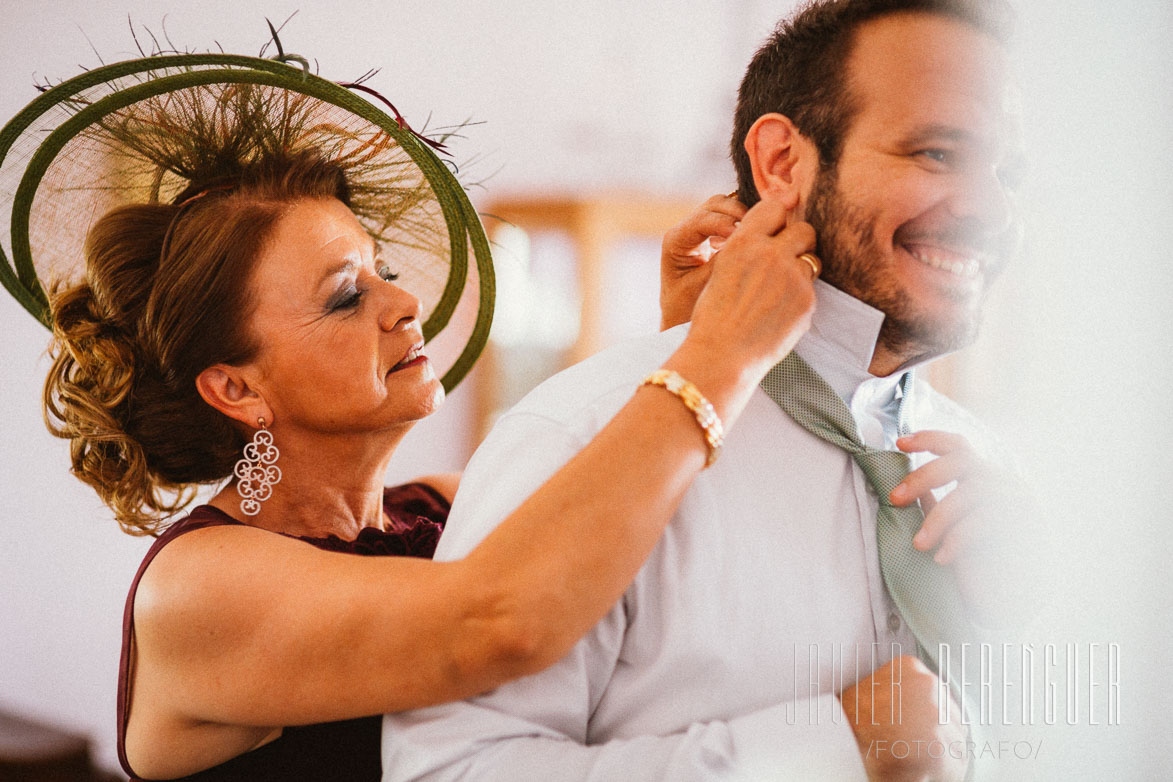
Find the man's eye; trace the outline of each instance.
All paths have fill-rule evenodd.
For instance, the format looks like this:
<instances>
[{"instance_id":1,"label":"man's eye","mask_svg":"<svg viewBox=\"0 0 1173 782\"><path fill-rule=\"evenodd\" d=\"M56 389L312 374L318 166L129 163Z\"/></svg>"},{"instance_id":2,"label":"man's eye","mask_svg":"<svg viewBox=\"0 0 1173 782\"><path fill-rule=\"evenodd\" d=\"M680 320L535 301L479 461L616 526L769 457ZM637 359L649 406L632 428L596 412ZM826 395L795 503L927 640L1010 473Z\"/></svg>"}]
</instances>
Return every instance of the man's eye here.
<instances>
[{"instance_id":1,"label":"man's eye","mask_svg":"<svg viewBox=\"0 0 1173 782\"><path fill-rule=\"evenodd\" d=\"M950 152L947 150L935 148L930 148L928 149L920 150L918 154L939 163L948 163L950 159Z\"/></svg>"},{"instance_id":2,"label":"man's eye","mask_svg":"<svg viewBox=\"0 0 1173 782\"><path fill-rule=\"evenodd\" d=\"M392 271L390 267L383 265L378 270L378 276L385 281L392 282L398 279L399 275L398 273Z\"/></svg>"}]
</instances>

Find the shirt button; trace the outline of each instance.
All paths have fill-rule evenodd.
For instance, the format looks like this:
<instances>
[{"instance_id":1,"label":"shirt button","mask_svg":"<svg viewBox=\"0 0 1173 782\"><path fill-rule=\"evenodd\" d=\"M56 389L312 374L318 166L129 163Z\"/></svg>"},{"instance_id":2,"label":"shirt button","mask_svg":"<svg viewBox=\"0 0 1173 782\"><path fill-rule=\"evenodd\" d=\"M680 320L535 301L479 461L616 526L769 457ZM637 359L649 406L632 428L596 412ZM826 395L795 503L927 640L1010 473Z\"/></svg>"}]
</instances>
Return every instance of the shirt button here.
<instances>
[{"instance_id":1,"label":"shirt button","mask_svg":"<svg viewBox=\"0 0 1173 782\"><path fill-rule=\"evenodd\" d=\"M898 613L894 612L889 613L887 620L887 626L890 632L894 633L898 632L901 626L901 619Z\"/></svg>"}]
</instances>

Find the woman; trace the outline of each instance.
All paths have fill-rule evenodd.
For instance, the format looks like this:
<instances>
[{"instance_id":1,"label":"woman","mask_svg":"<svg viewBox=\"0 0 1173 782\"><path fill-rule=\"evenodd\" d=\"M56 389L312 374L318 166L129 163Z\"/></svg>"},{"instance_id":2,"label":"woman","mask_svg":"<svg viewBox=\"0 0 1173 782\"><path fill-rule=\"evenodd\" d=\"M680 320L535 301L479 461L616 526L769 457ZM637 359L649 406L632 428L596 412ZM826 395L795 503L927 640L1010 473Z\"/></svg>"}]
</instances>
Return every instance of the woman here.
<instances>
[{"instance_id":1,"label":"woman","mask_svg":"<svg viewBox=\"0 0 1173 782\"><path fill-rule=\"evenodd\" d=\"M395 284L395 257L381 254L350 206L356 187L345 166L318 151L277 145L225 168L219 158L214 178L196 173L171 203L131 204L106 213L88 232L85 281L59 290L53 298L54 362L44 393L52 431L71 440L75 474L95 487L126 529L151 532L178 503L163 498L202 483L224 483L210 501L167 529L149 552L128 599L119 716L120 757L128 774L143 779L378 778L378 721L353 719L467 697L554 663L617 600L656 541L690 481L718 453L721 421L731 426L763 374L791 348L807 327L813 303L809 225L784 226L792 205L766 200L742 218L695 309L690 335L661 369L692 382L645 384L604 430L463 561L427 562L451 497L450 482L383 489L387 461L412 424L437 409L444 391L423 348L420 301Z\"/></svg>"}]
</instances>

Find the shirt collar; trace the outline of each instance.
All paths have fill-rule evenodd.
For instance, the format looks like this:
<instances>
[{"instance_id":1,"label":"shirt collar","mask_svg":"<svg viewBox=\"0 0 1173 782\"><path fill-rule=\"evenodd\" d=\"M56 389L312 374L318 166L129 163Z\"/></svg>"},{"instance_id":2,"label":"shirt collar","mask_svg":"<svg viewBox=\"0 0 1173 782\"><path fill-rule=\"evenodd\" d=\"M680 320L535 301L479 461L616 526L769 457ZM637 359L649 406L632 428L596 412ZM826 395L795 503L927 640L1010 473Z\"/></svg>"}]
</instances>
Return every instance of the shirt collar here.
<instances>
[{"instance_id":1,"label":"shirt collar","mask_svg":"<svg viewBox=\"0 0 1173 782\"><path fill-rule=\"evenodd\" d=\"M897 393L900 379L915 366L926 362L920 361L902 366L892 374L884 377L871 376L869 369L885 314L877 309L821 280L815 280L816 305L810 329L794 349L849 405L858 390L864 386L868 395L877 399L893 399Z\"/></svg>"}]
</instances>

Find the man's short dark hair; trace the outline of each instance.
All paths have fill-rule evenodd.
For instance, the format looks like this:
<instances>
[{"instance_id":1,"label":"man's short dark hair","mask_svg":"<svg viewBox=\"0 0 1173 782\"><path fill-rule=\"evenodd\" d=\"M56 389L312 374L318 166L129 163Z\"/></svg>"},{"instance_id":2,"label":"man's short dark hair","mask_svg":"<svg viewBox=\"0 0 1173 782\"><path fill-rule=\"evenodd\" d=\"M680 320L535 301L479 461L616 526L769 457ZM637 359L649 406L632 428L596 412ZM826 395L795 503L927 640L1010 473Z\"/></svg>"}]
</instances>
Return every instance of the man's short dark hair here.
<instances>
[{"instance_id":1,"label":"man's short dark hair","mask_svg":"<svg viewBox=\"0 0 1173 782\"><path fill-rule=\"evenodd\" d=\"M856 30L867 22L886 15L904 12L925 12L949 16L965 22L1003 42L1009 38L1014 15L1004 0L813 0L789 20L783 20L751 60L739 90L730 151L737 175L739 199L749 207L759 200L744 142L750 128L763 114L779 113L790 118L801 133L815 142L822 170L832 168L838 160L847 130L859 107L846 85L846 67Z\"/></svg>"}]
</instances>

